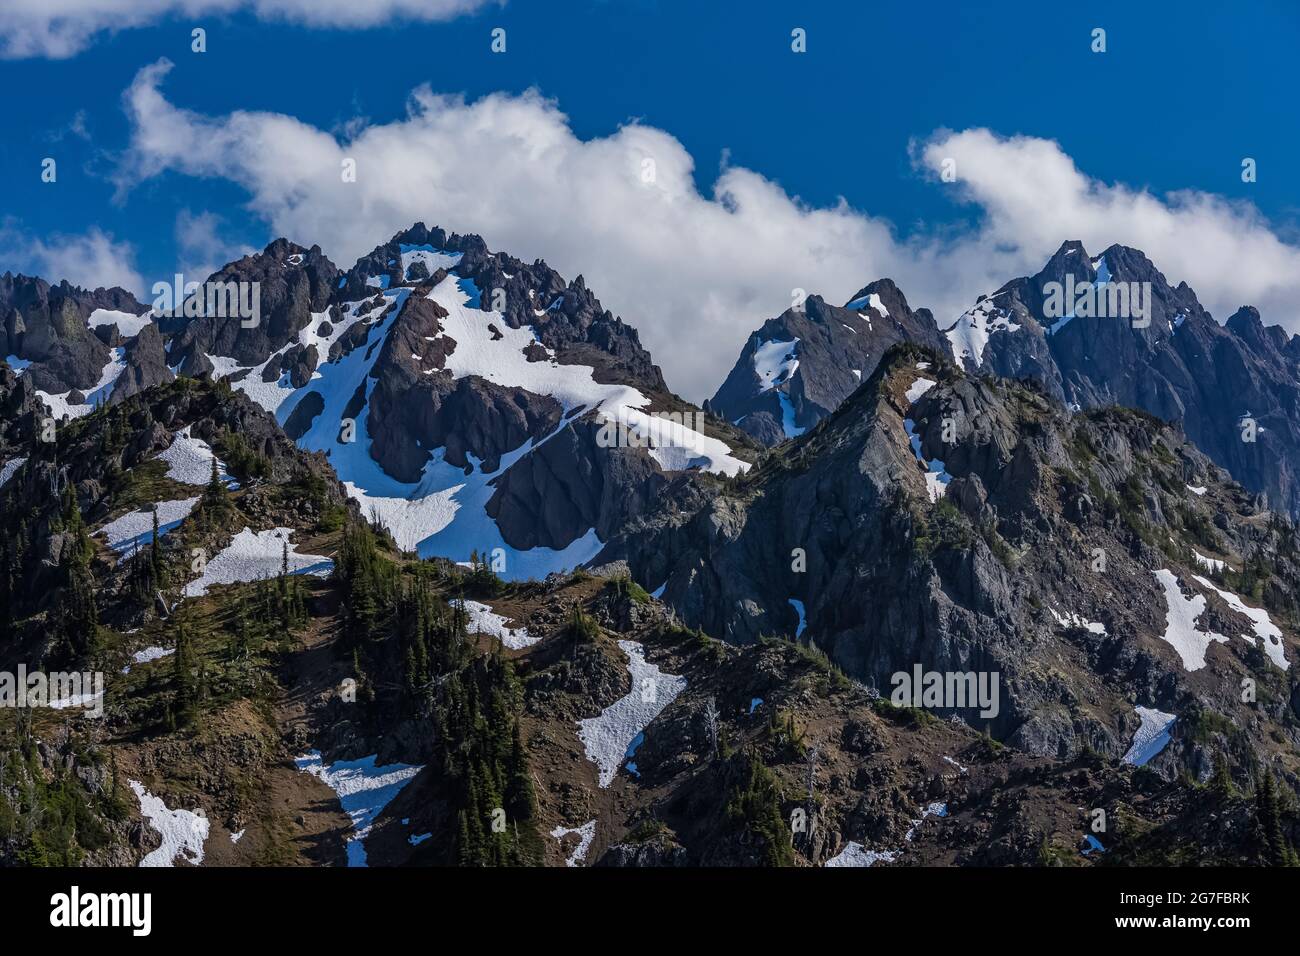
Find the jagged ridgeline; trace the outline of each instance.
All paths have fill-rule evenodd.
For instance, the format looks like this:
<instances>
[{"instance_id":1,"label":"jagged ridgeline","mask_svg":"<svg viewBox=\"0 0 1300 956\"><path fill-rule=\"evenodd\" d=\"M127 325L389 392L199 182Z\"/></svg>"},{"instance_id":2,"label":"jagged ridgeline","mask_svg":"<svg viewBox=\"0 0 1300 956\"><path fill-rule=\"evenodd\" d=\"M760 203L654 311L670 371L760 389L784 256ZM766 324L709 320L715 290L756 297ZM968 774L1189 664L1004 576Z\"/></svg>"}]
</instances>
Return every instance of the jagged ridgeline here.
<instances>
[{"instance_id":1,"label":"jagged ridgeline","mask_svg":"<svg viewBox=\"0 0 1300 956\"><path fill-rule=\"evenodd\" d=\"M634 329L604 309L583 281L488 250L482 240L416 224L342 272L317 249L279 240L152 309L127 294L0 276L0 628L0 863L206 865L1089 865L1295 862L1300 717L1292 451L1294 344L1244 309L1222 327L1135 251L1116 246L1095 258L1068 242L1039 276L1012 281L951 324L911 305L889 279L870 282L841 309L813 295L748 338L736 367L703 411L672 394Z\"/></svg>"}]
</instances>

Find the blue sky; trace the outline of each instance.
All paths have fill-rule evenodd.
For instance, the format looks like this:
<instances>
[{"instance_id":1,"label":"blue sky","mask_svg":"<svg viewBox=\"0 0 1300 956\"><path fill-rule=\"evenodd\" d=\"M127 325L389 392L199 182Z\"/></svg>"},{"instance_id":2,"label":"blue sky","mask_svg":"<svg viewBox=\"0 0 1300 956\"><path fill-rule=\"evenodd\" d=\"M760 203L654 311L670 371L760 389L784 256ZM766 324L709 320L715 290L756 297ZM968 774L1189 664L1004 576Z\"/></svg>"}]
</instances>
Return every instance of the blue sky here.
<instances>
[{"instance_id":1,"label":"blue sky","mask_svg":"<svg viewBox=\"0 0 1300 956\"><path fill-rule=\"evenodd\" d=\"M161 171L131 175L131 188L116 196L114 182L133 133L121 99L139 71L165 56L175 64L161 88L171 105L218 119L240 110L284 114L345 141L351 130L404 121L409 93L425 83L434 93L463 93L471 102L490 93L536 90L554 102L577 141L602 140L632 121L669 135L694 159L693 185L708 199L724 162L760 174L809 207L830 209L840 199L890 228L900 244L977 230L997 200L944 189L916 165L914 145L945 129L1052 140L1088 180L1163 197L1185 189L1254 204L1254 225L1290 250L1300 203L1300 179L1292 171L1300 144L1293 103L1300 16L1294 3L1091 3L1087 7L1037 2L922 4L837 3L535 2L487 6L444 22L414 23L398 19L370 29L345 30L263 21L252 13L168 18L141 27L95 36L84 51L62 60L36 56L0 60L0 87L7 133L0 145L0 172L6 185L1 268L30 268L30 244L99 228L124 250L146 285L178 265L177 213L219 215L221 240L231 247L262 245L293 219L249 204L249 184L163 162ZM542 234L456 222L449 225L484 232L492 245L523 236L520 255L559 256L561 269L587 271L571 243L551 253ZM785 288L756 296L766 308L737 320L753 328L787 296ZM343 265L351 264L330 235L290 235L299 242L318 242ZM197 24L208 29L208 52L191 54L189 30ZM57 184L40 182L40 161L50 155L60 162ZM1246 155L1259 161L1259 182L1243 184L1239 164ZM789 31L798 25L808 32L808 53L792 54ZM507 54L490 53L490 29L507 29ZM1090 52L1090 30L1107 29L1107 53ZM427 201L409 217L442 221ZM632 301L606 304L639 320ZM1249 295L1250 287L1227 289L1225 301ZM1043 253L1038 247L1023 249L1025 265ZM1108 240L1141 245L1133 236L1115 235ZM875 262L864 253L862 283ZM956 301L985 289L956 289Z\"/></svg>"}]
</instances>

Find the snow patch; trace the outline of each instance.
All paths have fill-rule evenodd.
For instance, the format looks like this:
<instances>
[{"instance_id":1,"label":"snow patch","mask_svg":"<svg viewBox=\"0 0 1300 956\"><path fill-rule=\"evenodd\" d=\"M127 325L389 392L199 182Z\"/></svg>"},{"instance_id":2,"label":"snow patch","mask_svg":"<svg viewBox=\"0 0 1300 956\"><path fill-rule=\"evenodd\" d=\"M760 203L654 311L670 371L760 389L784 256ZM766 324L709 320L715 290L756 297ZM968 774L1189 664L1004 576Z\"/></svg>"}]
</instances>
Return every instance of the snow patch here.
<instances>
[{"instance_id":1,"label":"snow patch","mask_svg":"<svg viewBox=\"0 0 1300 956\"><path fill-rule=\"evenodd\" d=\"M154 510L138 510L126 514L104 525L93 533L104 535L109 546L123 558L133 553L140 547L152 541ZM158 502L154 506L157 512L160 537L174 529L189 515L200 499L196 496L186 499Z\"/></svg>"},{"instance_id":2,"label":"snow patch","mask_svg":"<svg viewBox=\"0 0 1300 956\"><path fill-rule=\"evenodd\" d=\"M793 598L789 598L788 602L795 610L798 616L798 620L795 638L797 639L800 637L806 628L806 612L804 602Z\"/></svg>"},{"instance_id":3,"label":"snow patch","mask_svg":"<svg viewBox=\"0 0 1300 956\"><path fill-rule=\"evenodd\" d=\"M628 657L628 670L631 676L632 692L603 710L599 716L578 721L578 735L584 745L587 757L598 767L599 786L604 789L611 784L633 741L686 687L686 678L663 673L659 667L646 661L643 646L637 642L621 640L618 644Z\"/></svg>"},{"instance_id":4,"label":"snow patch","mask_svg":"<svg viewBox=\"0 0 1300 956\"><path fill-rule=\"evenodd\" d=\"M1266 610L1248 607L1236 594L1217 588L1211 581L1193 574L1194 579L1201 585L1214 591L1230 608L1249 619L1256 637L1263 642L1263 649L1275 665L1284 670L1289 668L1281 631L1271 620Z\"/></svg>"},{"instance_id":5,"label":"snow patch","mask_svg":"<svg viewBox=\"0 0 1300 956\"><path fill-rule=\"evenodd\" d=\"M752 359L754 370L760 382L759 392L765 392L789 381L799 366L797 355L797 347L800 340L797 337L789 341L774 340L761 344L755 349Z\"/></svg>"},{"instance_id":6,"label":"snow patch","mask_svg":"<svg viewBox=\"0 0 1300 956\"><path fill-rule=\"evenodd\" d=\"M871 308L883 317L888 318L890 314L877 293L869 293L868 295L857 298L846 304L845 308L851 310L861 310L864 308Z\"/></svg>"},{"instance_id":7,"label":"snow patch","mask_svg":"<svg viewBox=\"0 0 1300 956\"><path fill-rule=\"evenodd\" d=\"M994 306L990 298L985 298L957 319L953 326L945 332L954 356L958 361L968 359L977 367L981 366L983 353L991 335L998 332L1016 332L1022 327L1012 321L1010 313Z\"/></svg>"},{"instance_id":8,"label":"snow patch","mask_svg":"<svg viewBox=\"0 0 1300 956\"><path fill-rule=\"evenodd\" d=\"M437 250L430 244L419 245L401 244L399 248L401 263L401 274L404 281L411 266L416 262L423 262L431 276L439 269L452 269L462 258L462 253L451 253L441 250Z\"/></svg>"},{"instance_id":9,"label":"snow patch","mask_svg":"<svg viewBox=\"0 0 1300 956\"><path fill-rule=\"evenodd\" d=\"M1215 571L1223 571L1227 566L1225 561L1212 558L1202 554L1194 549L1191 550L1197 563L1208 570Z\"/></svg>"},{"instance_id":10,"label":"snow patch","mask_svg":"<svg viewBox=\"0 0 1300 956\"><path fill-rule=\"evenodd\" d=\"M19 456L6 461L0 469L0 487L3 487L22 466L29 459L25 456Z\"/></svg>"},{"instance_id":11,"label":"snow patch","mask_svg":"<svg viewBox=\"0 0 1300 956\"><path fill-rule=\"evenodd\" d=\"M57 420L64 417L77 418L87 415L99 405L107 402L111 395L116 381L125 368L124 348L119 347L110 350L110 358L101 371L100 378L92 388L84 392L86 401L81 404L72 404L67 401L73 390L69 390L57 395L37 390L37 394L51 410L52 416Z\"/></svg>"},{"instance_id":12,"label":"snow patch","mask_svg":"<svg viewBox=\"0 0 1300 956\"><path fill-rule=\"evenodd\" d=\"M1164 588L1167 605L1166 626L1161 638L1175 648L1187 672L1198 670L1205 666L1205 655L1210 644L1215 642L1226 643L1228 638L1220 634L1198 629L1196 622L1205 609L1207 601L1204 595L1198 594L1191 598L1184 597L1174 573L1166 568L1152 572Z\"/></svg>"},{"instance_id":13,"label":"snow patch","mask_svg":"<svg viewBox=\"0 0 1300 956\"><path fill-rule=\"evenodd\" d=\"M1081 628L1095 634L1103 635L1107 633L1104 624L1096 622L1089 622L1082 616L1072 612L1060 613L1053 607L1049 606L1048 610L1059 626L1066 629L1075 628Z\"/></svg>"},{"instance_id":14,"label":"snow patch","mask_svg":"<svg viewBox=\"0 0 1300 956\"><path fill-rule=\"evenodd\" d=\"M569 835L575 835L579 836L579 842L572 853L566 859L566 866L573 867L581 865L594 839L596 820L594 819L576 828L566 828L558 826L551 831L551 837L561 839Z\"/></svg>"},{"instance_id":15,"label":"snow patch","mask_svg":"<svg viewBox=\"0 0 1300 956\"><path fill-rule=\"evenodd\" d=\"M127 674L136 665L150 662L174 654L175 648L164 648L160 646L152 646L136 652L132 657L132 663L122 667L121 674Z\"/></svg>"},{"instance_id":16,"label":"snow patch","mask_svg":"<svg viewBox=\"0 0 1300 956\"><path fill-rule=\"evenodd\" d=\"M1135 709L1141 722L1134 736L1132 744L1122 759L1124 763L1136 766L1143 766L1160 753L1169 742L1173 725L1176 720L1175 715L1162 712L1156 709L1139 706Z\"/></svg>"},{"instance_id":17,"label":"snow patch","mask_svg":"<svg viewBox=\"0 0 1300 956\"><path fill-rule=\"evenodd\" d=\"M489 605L470 600L453 600L453 605L460 604L466 612L468 618L467 629L468 633L483 633L498 638L506 648L519 650L541 641L540 637L531 636L525 627L511 628L507 626L507 618L494 613Z\"/></svg>"},{"instance_id":18,"label":"snow patch","mask_svg":"<svg viewBox=\"0 0 1300 956\"><path fill-rule=\"evenodd\" d=\"M904 421L905 432L916 459L926 468L925 479L929 500L933 503L946 494L952 476L946 472L944 462L937 459L928 462L923 456L921 449L921 439L915 430L915 422L908 417Z\"/></svg>"},{"instance_id":19,"label":"snow patch","mask_svg":"<svg viewBox=\"0 0 1300 956\"><path fill-rule=\"evenodd\" d=\"M364 841L382 810L423 769L422 765L391 764L377 767L375 763L377 754L351 761L338 761L326 767L319 751L310 751L294 760L300 772L309 773L319 778L336 793L344 811L351 819L354 831L346 846L348 867L366 867L367 863Z\"/></svg>"},{"instance_id":20,"label":"snow patch","mask_svg":"<svg viewBox=\"0 0 1300 956\"><path fill-rule=\"evenodd\" d=\"M906 390L906 397L909 405L914 403L936 384L936 382L922 377L916 379L914 383Z\"/></svg>"},{"instance_id":21,"label":"snow patch","mask_svg":"<svg viewBox=\"0 0 1300 956\"><path fill-rule=\"evenodd\" d=\"M205 487L211 479L212 461L217 455L208 443L191 435L191 426L187 426L174 435L170 446L159 454L158 458L168 463L168 470L165 476L177 482ZM238 487L237 483L228 474L224 463L217 458L218 477L229 487Z\"/></svg>"},{"instance_id":22,"label":"snow patch","mask_svg":"<svg viewBox=\"0 0 1300 956\"><path fill-rule=\"evenodd\" d=\"M103 309L96 309L87 317L87 327L93 330L98 327L107 325L116 326L121 336L125 338L131 338L139 334L142 329L151 322L151 313L147 311L140 315L122 311Z\"/></svg>"},{"instance_id":23,"label":"snow patch","mask_svg":"<svg viewBox=\"0 0 1300 956\"><path fill-rule=\"evenodd\" d=\"M174 810L167 808L163 800L154 796L138 781L128 780L139 801L142 814L162 838L161 846L145 856L140 863L140 867L171 867L178 857L194 865L202 864L204 856L204 844L209 832L209 822L202 811Z\"/></svg>"},{"instance_id":24,"label":"snow patch","mask_svg":"<svg viewBox=\"0 0 1300 956\"><path fill-rule=\"evenodd\" d=\"M826 861L825 867L869 867L879 862L893 862L898 856L897 851L882 851L866 850L863 845L854 841L849 841L839 854Z\"/></svg>"},{"instance_id":25,"label":"snow patch","mask_svg":"<svg viewBox=\"0 0 1300 956\"><path fill-rule=\"evenodd\" d=\"M255 533L247 527L234 536L229 545L207 562L202 575L186 585L184 594L188 597L204 596L213 585L255 581L275 577L280 574L284 557L284 547L288 546L287 562L289 574L308 574L319 577L327 576L333 568L333 561L325 556L298 553L290 541L292 529L281 527Z\"/></svg>"}]
</instances>

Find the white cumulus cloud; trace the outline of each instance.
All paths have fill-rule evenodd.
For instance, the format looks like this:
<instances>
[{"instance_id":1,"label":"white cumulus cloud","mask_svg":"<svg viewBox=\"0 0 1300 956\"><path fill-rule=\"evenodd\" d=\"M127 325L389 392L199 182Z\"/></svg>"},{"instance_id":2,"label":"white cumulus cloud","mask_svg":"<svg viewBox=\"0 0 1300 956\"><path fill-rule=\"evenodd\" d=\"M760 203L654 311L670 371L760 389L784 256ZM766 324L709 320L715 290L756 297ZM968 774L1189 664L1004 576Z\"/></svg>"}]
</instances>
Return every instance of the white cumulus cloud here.
<instances>
[{"instance_id":1,"label":"white cumulus cloud","mask_svg":"<svg viewBox=\"0 0 1300 956\"><path fill-rule=\"evenodd\" d=\"M144 288L144 281L135 266L135 250L129 243L116 241L112 235L92 226L83 233L52 236L42 239L31 236L12 221L7 221L0 229L0 258L14 271L39 276L52 284L64 280L87 289L119 286L139 296Z\"/></svg>"},{"instance_id":2,"label":"white cumulus cloud","mask_svg":"<svg viewBox=\"0 0 1300 956\"><path fill-rule=\"evenodd\" d=\"M195 213L188 208L182 208L176 216L174 231L179 257L178 268L188 281L204 281L223 266L255 251L249 246L228 240L220 234L225 222L222 217L209 211Z\"/></svg>"},{"instance_id":3,"label":"white cumulus cloud","mask_svg":"<svg viewBox=\"0 0 1300 956\"><path fill-rule=\"evenodd\" d=\"M78 54L103 33L153 24L169 17L197 17L249 12L264 20L288 21L314 27L365 28L396 20L415 22L445 20L476 10L497 0L3 0L0 4L0 57L13 58L41 57L64 58Z\"/></svg>"},{"instance_id":4,"label":"white cumulus cloud","mask_svg":"<svg viewBox=\"0 0 1300 956\"><path fill-rule=\"evenodd\" d=\"M204 116L171 103L159 88L171 64L164 60L142 70L124 96L133 138L118 175L121 189L165 171L233 180L249 193L249 211L266 221L274 234L321 247L344 267L415 220L482 235L491 247L525 259L544 258L570 279L581 272L605 306L636 326L675 389L697 401L709 396L734 361L746 336L765 319L788 308L798 288L840 304L872 278L896 279L914 307L927 305L944 327L981 294L1016 276L1036 272L1064 239L1082 239L1093 254L1115 241L1142 248L1174 283L1186 279L1221 320L1243 302L1259 305L1267 320L1293 325L1300 278L1300 250L1280 240L1254 208L1203 193L1186 192L1164 197L1087 178L1054 141L1004 137L982 129L936 134L914 147L914 163L957 201L975 203L982 212L973 228L934 227L903 235L887 220L840 203L814 208L756 171L725 164L708 192L702 194L693 181L694 159L670 133L634 122L592 140L577 138L557 104L536 93L490 95L474 101L417 88L402 120L352 127L346 140L287 115L259 111ZM958 182L938 182L939 163L956 159ZM344 183L341 168L355 160L357 181Z\"/></svg>"}]
</instances>

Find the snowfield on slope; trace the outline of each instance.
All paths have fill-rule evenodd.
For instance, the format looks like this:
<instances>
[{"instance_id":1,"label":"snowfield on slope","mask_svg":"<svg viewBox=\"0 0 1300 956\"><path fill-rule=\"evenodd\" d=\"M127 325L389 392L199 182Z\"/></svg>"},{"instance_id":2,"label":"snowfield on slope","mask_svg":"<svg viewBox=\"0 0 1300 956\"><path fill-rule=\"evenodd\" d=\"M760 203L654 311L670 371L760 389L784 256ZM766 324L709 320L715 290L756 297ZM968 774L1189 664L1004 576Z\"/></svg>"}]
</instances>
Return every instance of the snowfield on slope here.
<instances>
[{"instance_id":1,"label":"snowfield on slope","mask_svg":"<svg viewBox=\"0 0 1300 956\"><path fill-rule=\"evenodd\" d=\"M2 488L23 465L28 460L27 456L20 456L7 460L0 469L0 488Z\"/></svg>"},{"instance_id":2,"label":"snowfield on slope","mask_svg":"<svg viewBox=\"0 0 1300 956\"><path fill-rule=\"evenodd\" d=\"M1053 607L1049 606L1048 610L1058 625L1064 628L1080 628L1099 635L1107 634L1104 624L1097 622L1091 622L1082 616L1073 612L1060 613Z\"/></svg>"},{"instance_id":3,"label":"snowfield on slope","mask_svg":"<svg viewBox=\"0 0 1300 956\"><path fill-rule=\"evenodd\" d=\"M525 648L540 641L540 637L531 636L525 627L511 628L507 625L507 618L493 612L490 606L476 601L453 599L452 604L461 604L467 615L467 633L483 633L498 638L505 647L516 650Z\"/></svg>"},{"instance_id":4,"label":"snowfield on slope","mask_svg":"<svg viewBox=\"0 0 1300 956\"><path fill-rule=\"evenodd\" d=\"M178 857L194 865L202 864L204 856L204 844L209 833L209 821L201 811L172 810L167 807L162 799L154 796L138 781L128 780L139 801L142 815L161 836L162 840L161 846L147 854L140 862L140 867L172 867Z\"/></svg>"},{"instance_id":5,"label":"snowfield on slope","mask_svg":"<svg viewBox=\"0 0 1300 956\"><path fill-rule=\"evenodd\" d=\"M187 597L203 597L213 585L256 581L276 577L281 573L284 556L284 546L288 545L288 568L290 574L308 574L320 577L327 576L333 568L333 561L325 556L298 553L290 541L292 529L280 527L256 533L246 527L235 535L230 544L207 562L201 576L187 584L184 592Z\"/></svg>"},{"instance_id":6,"label":"snowfield on slope","mask_svg":"<svg viewBox=\"0 0 1300 956\"><path fill-rule=\"evenodd\" d=\"M822 864L826 867L846 867L850 868L869 867L881 862L894 862L901 853L897 850L886 850L882 851L868 850L860 843L849 840L839 853ZM949 814L947 804L942 802L932 802L922 809L921 817L913 819L910 827L904 836L905 842L911 843L917 831L929 816L945 817Z\"/></svg>"},{"instance_id":7,"label":"snowfield on slope","mask_svg":"<svg viewBox=\"0 0 1300 956\"><path fill-rule=\"evenodd\" d=\"M905 433L917 461L926 468L925 481L929 500L933 503L946 494L952 476L946 472L945 463L937 459L928 461L924 458L921 448L922 444L920 436L915 432L915 422L910 418L905 418L904 423Z\"/></svg>"},{"instance_id":8,"label":"snowfield on slope","mask_svg":"<svg viewBox=\"0 0 1300 956\"><path fill-rule=\"evenodd\" d=\"M774 340L760 345L755 349L752 359L754 372L760 383L757 394L763 394L789 382L800 365L796 352L800 341L797 337L789 341ZM786 391L776 390L782 414L782 428L787 439L801 436L806 430L796 424L794 407Z\"/></svg>"},{"instance_id":9,"label":"snowfield on slope","mask_svg":"<svg viewBox=\"0 0 1300 956\"><path fill-rule=\"evenodd\" d=\"M752 358L753 369L760 382L759 393L769 390L790 380L800 364L797 355L797 347L800 340L796 337L789 341L775 340L757 345Z\"/></svg>"},{"instance_id":10,"label":"snowfield on slope","mask_svg":"<svg viewBox=\"0 0 1300 956\"><path fill-rule=\"evenodd\" d=\"M139 315L123 311L104 309L94 309L87 319L87 327L93 330L100 326L116 326L122 338L131 338L139 334L141 330L153 320L152 312L146 311Z\"/></svg>"},{"instance_id":11,"label":"snowfield on slope","mask_svg":"<svg viewBox=\"0 0 1300 956\"><path fill-rule=\"evenodd\" d=\"M1135 766L1143 766L1160 753L1169 742L1172 728L1177 716L1151 708L1139 706L1135 710L1140 719L1140 725L1135 733L1131 746L1122 759L1123 762Z\"/></svg>"},{"instance_id":12,"label":"snowfield on slope","mask_svg":"<svg viewBox=\"0 0 1300 956\"><path fill-rule=\"evenodd\" d=\"M111 395L117 379L125 369L124 348L120 347L110 350L110 358L101 371L100 377L96 384L84 392L85 402L80 404L72 404L67 400L74 390L69 390L59 394L53 394L37 390L37 394L50 409L53 417L58 420L64 417L77 418L87 415L99 405L106 403Z\"/></svg>"},{"instance_id":13,"label":"snowfield on slope","mask_svg":"<svg viewBox=\"0 0 1300 956\"><path fill-rule=\"evenodd\" d=\"M978 368L982 363L982 356L991 335L1000 332L1016 332L1022 327L1011 320L1011 314L993 305L993 296L982 300L956 320L953 326L944 333L950 345L952 353L960 365L967 358Z\"/></svg>"},{"instance_id":14,"label":"snowfield on slope","mask_svg":"<svg viewBox=\"0 0 1300 956\"><path fill-rule=\"evenodd\" d=\"M909 404L913 404L937 383L932 380L922 377L918 377L906 391L906 397Z\"/></svg>"},{"instance_id":15,"label":"snowfield on slope","mask_svg":"<svg viewBox=\"0 0 1300 956\"><path fill-rule=\"evenodd\" d=\"M125 674L129 673L133 666L151 662L169 656L174 653L175 649L158 646L151 646L136 652L132 655L132 663L123 667L120 673Z\"/></svg>"},{"instance_id":16,"label":"snowfield on slope","mask_svg":"<svg viewBox=\"0 0 1300 956\"><path fill-rule=\"evenodd\" d=\"M898 856L897 851L882 851L866 850L863 845L855 841L848 841L840 853L826 861L824 867L860 868L873 866L876 862L893 862Z\"/></svg>"},{"instance_id":17,"label":"snowfield on slope","mask_svg":"<svg viewBox=\"0 0 1300 956\"><path fill-rule=\"evenodd\" d=\"M632 691L602 711L599 716L578 721L578 736L584 745L587 757L598 767L599 786L604 789L611 784L632 743L646 728L686 688L686 678L662 673L659 667L646 661L643 646L637 642L622 640L618 644L628 657L628 670L631 676Z\"/></svg>"},{"instance_id":18,"label":"snowfield on slope","mask_svg":"<svg viewBox=\"0 0 1300 956\"><path fill-rule=\"evenodd\" d=\"M314 750L294 759L299 771L312 774L320 779L336 793L344 811L351 819L354 831L346 846L348 867L364 867L368 865L364 842L380 813L422 769L422 765L391 764L377 767L375 763L377 755L325 765L321 753Z\"/></svg>"},{"instance_id":19,"label":"snowfield on slope","mask_svg":"<svg viewBox=\"0 0 1300 956\"><path fill-rule=\"evenodd\" d=\"M568 828L557 826L552 830L550 835L554 838L562 840L566 836L576 834L579 838L579 842L571 854L566 857L566 867L573 867L580 866L584 861L595 836L596 819L594 819L578 827Z\"/></svg>"},{"instance_id":20,"label":"snowfield on slope","mask_svg":"<svg viewBox=\"0 0 1300 956\"><path fill-rule=\"evenodd\" d=\"M1271 620L1266 610L1248 607L1237 594L1220 589L1207 579L1199 576L1193 575L1198 584L1212 590L1235 611L1249 619L1256 638L1263 642L1263 649L1275 665L1284 670L1289 669L1289 663L1286 657L1281 631ZM1242 636L1251 643L1255 640L1249 635Z\"/></svg>"},{"instance_id":21,"label":"snowfield on slope","mask_svg":"<svg viewBox=\"0 0 1300 956\"><path fill-rule=\"evenodd\" d=\"M165 477L181 483L205 487L211 479L212 463L216 453L207 442L192 436L190 425L175 433L170 446L158 455L158 459L169 463ZM218 477L229 487L237 487L237 483L228 475L226 465L217 458Z\"/></svg>"},{"instance_id":22,"label":"snowfield on slope","mask_svg":"<svg viewBox=\"0 0 1300 956\"><path fill-rule=\"evenodd\" d=\"M891 315L878 294L873 292L853 300L845 304L844 309L859 311L869 307L883 317L887 318Z\"/></svg>"},{"instance_id":23,"label":"snowfield on slope","mask_svg":"<svg viewBox=\"0 0 1300 956\"><path fill-rule=\"evenodd\" d=\"M103 534L109 546L120 555L120 559L126 559L140 547L150 543L152 538L154 510L141 510L128 513L100 527L92 534ZM157 502L154 506L157 512L160 537L177 527L191 512L200 499L196 496L179 500Z\"/></svg>"},{"instance_id":24,"label":"snowfield on slope","mask_svg":"<svg viewBox=\"0 0 1300 956\"><path fill-rule=\"evenodd\" d=\"M503 456L496 472L485 473L476 459L470 474L444 461L445 448L433 449L418 481L402 483L386 473L370 455L369 398L374 386L371 371L411 289L402 287L384 291L385 307L366 309L367 301L348 304L345 319L323 338L317 333L325 314L316 315L299 335L298 344L315 344L323 357L344 331L360 321L372 325L366 345L317 368L307 386L293 390L286 374L271 383L262 382L262 363L234 384L284 423L308 393L318 393L325 406L298 441L301 448L326 452L345 487L367 516L375 514L404 550L461 560L499 548L507 557L505 579L537 578L586 563L604 546L593 527L563 548L516 549L507 544L485 507L495 490L489 482L565 428L567 422L537 442L531 439ZM449 313L439 324L456 345L445 367L456 378L472 375L555 398L568 413L581 407L650 441L648 451L665 470L698 466L730 476L748 468L723 442L645 412L650 400L633 387L597 384L592 367L560 364L553 359L530 363L523 350L541 345L531 327L512 329L501 314L472 307L479 297L474 285L451 274L428 295ZM338 440L344 410L359 389L367 401L355 419L355 441ZM209 356L220 375L242 368L219 356ZM278 362L279 352L267 361Z\"/></svg>"},{"instance_id":25,"label":"snowfield on slope","mask_svg":"<svg viewBox=\"0 0 1300 956\"><path fill-rule=\"evenodd\" d=\"M1167 605L1165 630L1161 637L1177 651L1186 670L1193 671L1204 668L1206 653L1211 642L1227 643L1225 635L1198 629L1197 620L1206 608L1207 601L1204 595L1198 594L1189 599L1183 596L1176 575L1167 568L1152 572L1164 588Z\"/></svg>"}]
</instances>

